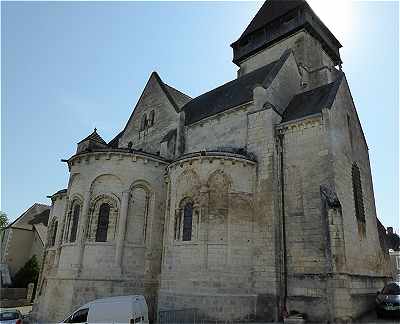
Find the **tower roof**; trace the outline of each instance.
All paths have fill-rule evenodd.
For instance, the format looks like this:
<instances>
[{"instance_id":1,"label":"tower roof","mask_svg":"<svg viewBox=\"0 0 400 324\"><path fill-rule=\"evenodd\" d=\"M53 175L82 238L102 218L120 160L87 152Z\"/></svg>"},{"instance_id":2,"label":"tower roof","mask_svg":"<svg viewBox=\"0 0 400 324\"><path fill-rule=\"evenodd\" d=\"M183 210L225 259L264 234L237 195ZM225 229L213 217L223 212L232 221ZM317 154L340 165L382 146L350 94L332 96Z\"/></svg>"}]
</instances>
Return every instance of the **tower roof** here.
<instances>
[{"instance_id":1,"label":"tower roof","mask_svg":"<svg viewBox=\"0 0 400 324\"><path fill-rule=\"evenodd\" d=\"M107 144L97 132L97 131L96 127L93 132L85 138L78 143L79 144L85 141L91 140L92 141L99 142L99 143L107 145Z\"/></svg>"},{"instance_id":2,"label":"tower roof","mask_svg":"<svg viewBox=\"0 0 400 324\"><path fill-rule=\"evenodd\" d=\"M267 25L267 24L284 15L292 10L297 8L300 6L305 4L305 0L266 0L252 20L240 37L239 40L244 38L251 33L260 29Z\"/></svg>"},{"instance_id":3,"label":"tower roof","mask_svg":"<svg viewBox=\"0 0 400 324\"><path fill-rule=\"evenodd\" d=\"M318 17L305 0L266 0L260 9L237 41L231 44L234 52L233 63L238 64L250 56L258 52L303 29L307 30L313 36L320 41L321 45L336 65L341 63L339 50L342 46L336 38Z\"/></svg>"}]
</instances>

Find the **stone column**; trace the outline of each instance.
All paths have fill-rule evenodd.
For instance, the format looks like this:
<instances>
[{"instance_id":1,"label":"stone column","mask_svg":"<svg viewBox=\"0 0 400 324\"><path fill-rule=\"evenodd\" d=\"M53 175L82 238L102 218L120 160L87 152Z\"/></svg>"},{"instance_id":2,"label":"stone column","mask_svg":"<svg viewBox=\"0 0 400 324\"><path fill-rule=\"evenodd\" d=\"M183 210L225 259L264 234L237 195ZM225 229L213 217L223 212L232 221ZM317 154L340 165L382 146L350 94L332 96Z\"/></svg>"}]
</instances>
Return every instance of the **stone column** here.
<instances>
[{"instance_id":1,"label":"stone column","mask_svg":"<svg viewBox=\"0 0 400 324\"><path fill-rule=\"evenodd\" d=\"M69 205L69 198L67 197L66 199L64 212L61 217L59 221L58 230L56 241L56 253L54 263L55 267L58 268L61 251L61 246L63 243L65 226L65 222L67 218L69 211L70 206Z\"/></svg>"},{"instance_id":2,"label":"stone column","mask_svg":"<svg viewBox=\"0 0 400 324\"><path fill-rule=\"evenodd\" d=\"M199 201L200 209L200 215L199 215L201 219L200 223L201 231L199 231L199 240L203 246L203 270L207 270L208 266L208 234L209 226L208 222L209 212L208 208L209 202L209 189L207 185L203 185L200 190L200 203Z\"/></svg>"},{"instance_id":3,"label":"stone column","mask_svg":"<svg viewBox=\"0 0 400 324\"><path fill-rule=\"evenodd\" d=\"M130 195L130 191L123 191L122 194L120 214L120 216L117 235L116 240L115 266L121 270L122 270L122 262L123 250L125 235L127 218L128 212L128 208Z\"/></svg>"},{"instance_id":4,"label":"stone column","mask_svg":"<svg viewBox=\"0 0 400 324\"><path fill-rule=\"evenodd\" d=\"M89 217L90 205L91 191L89 190L84 193L84 198L81 217L82 217L82 219L78 233L78 242L77 247L78 251L77 268L78 272L80 272L82 268L82 265L85 245L85 241L87 237L87 232L89 231L88 226Z\"/></svg>"},{"instance_id":5,"label":"stone column","mask_svg":"<svg viewBox=\"0 0 400 324\"><path fill-rule=\"evenodd\" d=\"M177 131L176 146L175 151L175 155L178 156L182 155L185 149L184 127L185 123L185 116L184 112L180 112L179 117Z\"/></svg>"},{"instance_id":6,"label":"stone column","mask_svg":"<svg viewBox=\"0 0 400 324\"><path fill-rule=\"evenodd\" d=\"M170 231L171 226L170 210L171 188L170 179L168 175L164 175L164 180L167 185L167 192L166 196L165 209L164 218L162 221L163 230L162 259L162 264L166 264L166 259L165 259L167 248L168 250L171 244L170 235L169 231ZM173 234L172 245L175 239L175 233L173 230ZM174 229L175 222L175 218L173 216L173 223L172 228Z\"/></svg>"}]
</instances>

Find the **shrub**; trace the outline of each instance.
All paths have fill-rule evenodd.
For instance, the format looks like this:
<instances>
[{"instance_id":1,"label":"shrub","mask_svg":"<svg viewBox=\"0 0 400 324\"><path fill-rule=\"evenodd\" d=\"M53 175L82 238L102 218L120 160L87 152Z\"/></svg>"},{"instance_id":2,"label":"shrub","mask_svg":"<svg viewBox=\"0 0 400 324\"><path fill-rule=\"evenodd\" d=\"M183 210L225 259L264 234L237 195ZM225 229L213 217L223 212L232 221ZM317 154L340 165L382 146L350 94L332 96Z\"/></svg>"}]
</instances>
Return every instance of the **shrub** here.
<instances>
[{"instance_id":1,"label":"shrub","mask_svg":"<svg viewBox=\"0 0 400 324\"><path fill-rule=\"evenodd\" d=\"M26 263L15 275L13 279L13 283L14 287L19 288L26 288L30 282L35 283L35 288L37 283L40 269L39 266L36 256L34 254Z\"/></svg>"}]
</instances>

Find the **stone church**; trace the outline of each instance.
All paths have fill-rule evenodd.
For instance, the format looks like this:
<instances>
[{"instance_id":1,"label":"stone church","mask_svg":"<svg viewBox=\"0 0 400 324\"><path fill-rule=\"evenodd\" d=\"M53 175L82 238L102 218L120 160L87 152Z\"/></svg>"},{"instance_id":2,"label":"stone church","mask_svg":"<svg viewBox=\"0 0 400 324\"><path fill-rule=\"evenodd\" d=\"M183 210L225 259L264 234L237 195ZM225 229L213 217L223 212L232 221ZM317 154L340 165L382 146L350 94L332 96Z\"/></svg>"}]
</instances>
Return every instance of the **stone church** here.
<instances>
[{"instance_id":1,"label":"stone church","mask_svg":"<svg viewBox=\"0 0 400 324\"><path fill-rule=\"evenodd\" d=\"M345 75L341 68L340 43L304 0L267 0L239 38L232 44L234 64L238 66L237 78L194 98L165 83L156 72L152 73L123 130L107 144L96 130L77 144L76 154L65 160L70 172L68 187L52 195L48 240L34 310L38 318L50 321L60 320L73 309L91 300L106 296L134 294L145 294L153 320L160 310L197 309L203 318L218 320L277 320L286 313L296 311L306 314L310 321L327 322L355 318L371 308L376 292L388 278L388 257L380 246L368 148Z\"/></svg>"}]
</instances>

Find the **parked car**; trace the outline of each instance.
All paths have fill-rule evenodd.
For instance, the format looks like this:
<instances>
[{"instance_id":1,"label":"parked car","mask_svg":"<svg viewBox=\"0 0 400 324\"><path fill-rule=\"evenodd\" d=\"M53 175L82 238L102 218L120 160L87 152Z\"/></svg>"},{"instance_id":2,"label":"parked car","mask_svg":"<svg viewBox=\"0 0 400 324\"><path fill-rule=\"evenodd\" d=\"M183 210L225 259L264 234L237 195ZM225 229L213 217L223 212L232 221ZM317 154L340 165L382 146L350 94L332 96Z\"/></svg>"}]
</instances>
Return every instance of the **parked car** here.
<instances>
[{"instance_id":1,"label":"parked car","mask_svg":"<svg viewBox=\"0 0 400 324\"><path fill-rule=\"evenodd\" d=\"M141 324L149 324L148 315L148 309L146 301L144 297L140 295L132 295L128 296L122 296L99 299L94 300L80 307L67 317L62 323L89 323L87 324L96 323L118 323Z\"/></svg>"},{"instance_id":2,"label":"parked car","mask_svg":"<svg viewBox=\"0 0 400 324\"><path fill-rule=\"evenodd\" d=\"M23 322L23 317L20 311L18 310L1 310L0 313L0 323L3 324L22 324Z\"/></svg>"},{"instance_id":3,"label":"parked car","mask_svg":"<svg viewBox=\"0 0 400 324\"><path fill-rule=\"evenodd\" d=\"M392 316L400 316L400 282L390 282L379 292L377 292L376 303L376 313L378 317L383 317L387 315Z\"/></svg>"}]
</instances>

